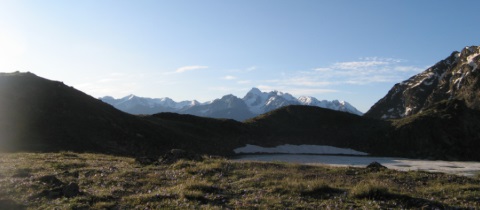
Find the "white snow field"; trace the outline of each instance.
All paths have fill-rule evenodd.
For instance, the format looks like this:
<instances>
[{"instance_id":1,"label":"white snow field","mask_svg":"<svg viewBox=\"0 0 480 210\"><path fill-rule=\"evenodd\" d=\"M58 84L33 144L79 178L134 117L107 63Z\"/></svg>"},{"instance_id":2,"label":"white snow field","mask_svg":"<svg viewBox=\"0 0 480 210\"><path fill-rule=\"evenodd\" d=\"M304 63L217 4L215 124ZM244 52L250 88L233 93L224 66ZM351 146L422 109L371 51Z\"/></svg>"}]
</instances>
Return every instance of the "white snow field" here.
<instances>
[{"instance_id":1,"label":"white snow field","mask_svg":"<svg viewBox=\"0 0 480 210\"><path fill-rule=\"evenodd\" d=\"M348 156L322 155L283 154L267 154L265 155L252 154L248 155L240 155L234 160L239 161L253 161L284 162L304 164L337 166L348 167L365 167L372 162L376 161L390 169L392 169L404 171L417 170L432 172L439 172L459 175L468 176L473 176L480 173L480 162L445 161L420 160L414 159L383 157Z\"/></svg>"}]
</instances>

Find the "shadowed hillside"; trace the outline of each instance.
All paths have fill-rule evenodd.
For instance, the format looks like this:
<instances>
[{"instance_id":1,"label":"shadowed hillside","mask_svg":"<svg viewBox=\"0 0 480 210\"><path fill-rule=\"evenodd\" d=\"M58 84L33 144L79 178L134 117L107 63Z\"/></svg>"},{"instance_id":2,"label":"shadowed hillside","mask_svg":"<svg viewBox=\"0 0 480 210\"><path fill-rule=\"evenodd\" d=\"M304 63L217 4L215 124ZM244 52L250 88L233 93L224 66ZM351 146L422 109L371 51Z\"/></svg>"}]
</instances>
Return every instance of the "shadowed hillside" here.
<instances>
[{"instance_id":1,"label":"shadowed hillside","mask_svg":"<svg viewBox=\"0 0 480 210\"><path fill-rule=\"evenodd\" d=\"M375 152L377 147L384 147L381 144L386 135L386 131L389 126L387 122L381 120L371 119L348 113L335 111L318 107L304 106L287 106L246 121L245 123L251 127L255 141L249 143L265 146L273 146L285 144L308 144L327 145L346 148L350 148L371 153Z\"/></svg>"},{"instance_id":2,"label":"shadowed hillside","mask_svg":"<svg viewBox=\"0 0 480 210\"><path fill-rule=\"evenodd\" d=\"M86 151L132 155L159 154L173 148L196 149L208 145L219 145L203 141L209 141L209 133L196 133L196 127L174 128L173 122L167 120L154 122L146 117L139 117L124 113L107 104L102 102L60 82L52 81L38 77L31 73L0 74L0 136L1 150L12 151L57 151L61 150ZM211 148L210 152L214 154L225 154L217 148ZM222 124L222 120L210 120L209 124L216 122Z\"/></svg>"}]
</instances>

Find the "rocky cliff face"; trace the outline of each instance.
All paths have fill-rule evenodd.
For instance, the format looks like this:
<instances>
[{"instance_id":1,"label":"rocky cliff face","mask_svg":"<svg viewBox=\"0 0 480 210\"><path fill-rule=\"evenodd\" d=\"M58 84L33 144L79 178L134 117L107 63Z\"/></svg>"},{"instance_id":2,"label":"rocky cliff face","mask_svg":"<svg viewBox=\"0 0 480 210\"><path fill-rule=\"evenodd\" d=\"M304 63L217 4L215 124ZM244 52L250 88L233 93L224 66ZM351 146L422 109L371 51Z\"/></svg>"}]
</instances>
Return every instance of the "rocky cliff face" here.
<instances>
[{"instance_id":1,"label":"rocky cliff face","mask_svg":"<svg viewBox=\"0 0 480 210\"><path fill-rule=\"evenodd\" d=\"M469 108L480 110L480 93L478 90L480 86L479 76L480 72L479 68L480 62L480 46L465 47L461 52L454 51L450 56L434 65L423 72L412 77L407 80L397 84L389 91L387 95L376 103L365 115L367 117L387 119L396 119L401 118L422 112L437 103L446 100L458 99L464 101Z\"/></svg>"}]
</instances>

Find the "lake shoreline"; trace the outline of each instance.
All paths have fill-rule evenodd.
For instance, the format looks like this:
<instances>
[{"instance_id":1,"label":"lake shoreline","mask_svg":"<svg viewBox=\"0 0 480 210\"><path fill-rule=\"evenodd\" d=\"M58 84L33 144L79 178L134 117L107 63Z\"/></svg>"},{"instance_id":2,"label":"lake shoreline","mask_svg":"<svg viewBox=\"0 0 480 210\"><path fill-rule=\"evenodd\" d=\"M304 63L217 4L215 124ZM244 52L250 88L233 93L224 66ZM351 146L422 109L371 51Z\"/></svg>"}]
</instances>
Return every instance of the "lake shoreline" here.
<instances>
[{"instance_id":1,"label":"lake shoreline","mask_svg":"<svg viewBox=\"0 0 480 210\"><path fill-rule=\"evenodd\" d=\"M250 161L273 162L281 162L312 165L325 165L347 167L364 167L373 162L378 162L390 169L405 171L410 171L414 170L419 171L435 172L452 174L466 176L474 176L480 173L480 162L468 161L454 161L413 159L394 157L381 157L357 155L342 155L320 154L260 154L242 154L230 157L232 161Z\"/></svg>"}]
</instances>

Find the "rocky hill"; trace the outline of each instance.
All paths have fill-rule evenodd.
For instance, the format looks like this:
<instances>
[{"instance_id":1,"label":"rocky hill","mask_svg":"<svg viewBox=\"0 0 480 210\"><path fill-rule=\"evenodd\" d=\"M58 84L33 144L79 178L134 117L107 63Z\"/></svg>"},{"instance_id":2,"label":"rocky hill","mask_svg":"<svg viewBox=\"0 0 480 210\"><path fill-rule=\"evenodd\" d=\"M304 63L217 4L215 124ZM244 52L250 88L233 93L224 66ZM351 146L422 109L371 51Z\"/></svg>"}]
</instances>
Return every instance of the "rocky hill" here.
<instances>
[{"instance_id":1,"label":"rocky hill","mask_svg":"<svg viewBox=\"0 0 480 210\"><path fill-rule=\"evenodd\" d=\"M446 100L458 99L465 102L466 106L473 109L480 110L480 70L478 69L480 64L480 47L476 46L465 47L461 52L454 51L450 56L419 74L412 77L407 80L397 84L389 91L387 95L377 102L364 116L385 119L396 119L416 114L425 110L439 102Z\"/></svg>"}]
</instances>

